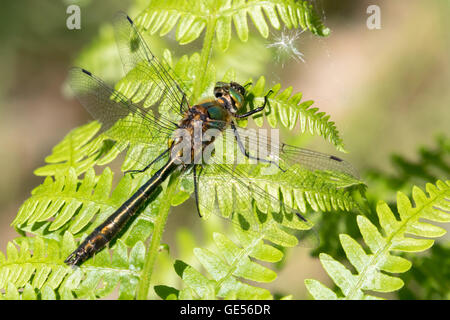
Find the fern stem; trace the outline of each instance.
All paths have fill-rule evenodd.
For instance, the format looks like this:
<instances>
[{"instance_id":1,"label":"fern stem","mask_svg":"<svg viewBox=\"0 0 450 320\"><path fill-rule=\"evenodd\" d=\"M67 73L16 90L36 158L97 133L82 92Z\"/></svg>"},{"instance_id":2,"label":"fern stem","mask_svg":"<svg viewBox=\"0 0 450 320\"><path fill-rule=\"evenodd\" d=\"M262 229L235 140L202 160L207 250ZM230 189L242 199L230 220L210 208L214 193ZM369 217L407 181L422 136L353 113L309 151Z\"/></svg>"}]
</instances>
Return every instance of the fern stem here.
<instances>
[{"instance_id":1,"label":"fern stem","mask_svg":"<svg viewBox=\"0 0 450 320\"><path fill-rule=\"evenodd\" d=\"M213 41L214 41L215 30L217 22L217 19L215 15L211 14L208 20L206 31L204 39L200 58L200 62L198 72L198 77L195 82L194 91L194 101L199 99L202 92L204 79L207 70L209 59L211 55Z\"/></svg>"},{"instance_id":2,"label":"fern stem","mask_svg":"<svg viewBox=\"0 0 450 320\"><path fill-rule=\"evenodd\" d=\"M171 176L165 193L164 198L161 202L162 204L160 208L158 216L155 222L151 241L147 250L144 265L138 286L137 295L137 300L145 300L147 299L150 286L151 277L157 256L159 252L159 248L165 225L166 224L173 196L177 187L179 179L178 180L179 173L175 172Z\"/></svg>"},{"instance_id":3,"label":"fern stem","mask_svg":"<svg viewBox=\"0 0 450 320\"><path fill-rule=\"evenodd\" d=\"M223 283L233 276L233 274L236 270L238 265L244 257L249 257L252 252L254 248L258 243L260 241L264 239L264 234L262 233L256 238L254 238L252 242L243 248L230 264L230 267L226 275L222 278L217 281L215 285L215 294L217 295Z\"/></svg>"}]
</instances>

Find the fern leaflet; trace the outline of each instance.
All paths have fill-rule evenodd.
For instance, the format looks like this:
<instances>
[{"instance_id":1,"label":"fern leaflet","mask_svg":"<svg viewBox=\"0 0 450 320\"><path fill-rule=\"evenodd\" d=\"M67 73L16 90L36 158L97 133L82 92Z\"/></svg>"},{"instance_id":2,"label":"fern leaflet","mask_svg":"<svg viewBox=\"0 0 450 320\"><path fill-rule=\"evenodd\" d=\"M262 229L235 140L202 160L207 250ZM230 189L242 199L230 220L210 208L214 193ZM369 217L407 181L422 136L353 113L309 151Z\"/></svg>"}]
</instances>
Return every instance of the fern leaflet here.
<instances>
[{"instance_id":1,"label":"fern leaflet","mask_svg":"<svg viewBox=\"0 0 450 320\"><path fill-rule=\"evenodd\" d=\"M402 273L408 271L411 266L411 262L404 258L391 254L391 251L416 252L424 251L433 245L434 240L425 238L440 237L446 233L445 229L426 222L418 221L422 219L437 222L450 222L450 181L437 181L436 185L427 184L426 189L428 196L418 187L413 187L414 208L406 195L400 192L397 195L397 204L400 220L396 219L392 211L385 202L380 201L377 206L378 216L384 235L364 216L357 216L358 226L365 242L371 251L370 255L352 238L344 234L340 235L340 242L349 260L358 273L354 275L350 270L327 254L320 254L320 259L323 266L332 279L341 290L345 299L367 299L378 298L363 292L367 290L378 292L390 292L400 289L403 285L403 281L397 277L388 275L384 272L393 273ZM341 298L334 292L316 280L309 279L305 281L310 293L317 299L336 299ZM406 235L418 236L422 238L414 238Z\"/></svg>"},{"instance_id":2,"label":"fern leaflet","mask_svg":"<svg viewBox=\"0 0 450 320\"><path fill-rule=\"evenodd\" d=\"M144 179L148 178L148 175L144 175L139 179L132 179L128 176L123 176L111 195L113 174L107 167L100 176L96 176L93 168L89 169L82 181L77 178L75 168L67 171L58 171L55 178L47 177L43 184L34 189L31 197L24 202L12 224L17 230L48 238L59 239L66 230L78 237L90 232L128 198ZM132 246L139 241L145 241L152 231L157 209L160 203L159 199L155 199L145 209L140 216L135 219L122 239L127 245Z\"/></svg>"},{"instance_id":3,"label":"fern leaflet","mask_svg":"<svg viewBox=\"0 0 450 320\"><path fill-rule=\"evenodd\" d=\"M48 299L99 298L107 296L120 284L119 291L119 299L129 299L134 297L137 284L143 264L145 248L142 242L137 242L128 255L126 246L119 239L113 248L114 252L111 258L106 250L97 254L95 258L75 270L64 264L64 258L77 246L71 234L66 232L60 240L47 239L39 237L18 238L14 242L20 246L20 252L14 243L10 242L7 247L7 258L0 251L0 288L7 288L1 298L10 299Z\"/></svg>"},{"instance_id":4,"label":"fern leaflet","mask_svg":"<svg viewBox=\"0 0 450 320\"><path fill-rule=\"evenodd\" d=\"M282 259L283 253L274 247L263 242L263 236L251 236L236 227L234 232L237 236L239 245L221 233L214 233L213 237L216 249L195 248L193 253L212 278L211 280L194 268L179 260L174 263L175 270L182 279L185 287L180 290L172 288L171 292L179 299L214 299L218 298L235 299L272 299L270 292L266 289L254 286L241 281L242 278L256 282L265 283L275 280L277 273L251 260L256 259L268 262L276 262ZM159 294L163 298L169 298L168 294L162 294L168 292L167 288ZM154 288L158 293L163 288ZM170 298L174 298L173 294Z\"/></svg>"},{"instance_id":5,"label":"fern leaflet","mask_svg":"<svg viewBox=\"0 0 450 320\"><path fill-rule=\"evenodd\" d=\"M205 28L211 25L215 25L215 33L219 44L222 50L226 50L231 40L231 26L233 22L240 41L247 41L249 30L247 15L249 15L260 34L267 39L269 32L268 21L276 29L280 28L280 20L289 28L295 28L300 27L304 29L308 29L313 33L320 36L327 36L330 32L328 28L324 27L311 5L307 1L279 0L258 1L252 0L207 0L191 2L184 0L171 0L167 1L151 1L146 10L136 19L136 23L144 28L149 30L151 34L158 32L163 36L172 30L178 24L176 31L176 38L182 45L196 40Z\"/></svg>"}]
</instances>

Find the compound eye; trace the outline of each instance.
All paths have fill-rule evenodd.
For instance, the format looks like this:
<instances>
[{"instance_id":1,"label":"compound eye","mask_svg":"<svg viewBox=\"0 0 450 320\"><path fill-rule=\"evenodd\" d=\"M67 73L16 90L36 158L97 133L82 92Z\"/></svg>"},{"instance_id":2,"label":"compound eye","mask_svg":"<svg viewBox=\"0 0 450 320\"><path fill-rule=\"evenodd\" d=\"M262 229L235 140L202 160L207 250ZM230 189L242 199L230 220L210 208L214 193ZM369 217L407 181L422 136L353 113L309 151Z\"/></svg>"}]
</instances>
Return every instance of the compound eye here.
<instances>
[{"instance_id":1,"label":"compound eye","mask_svg":"<svg viewBox=\"0 0 450 320\"><path fill-rule=\"evenodd\" d=\"M215 95L216 98L218 98L222 97L222 93L220 92L216 92Z\"/></svg>"}]
</instances>

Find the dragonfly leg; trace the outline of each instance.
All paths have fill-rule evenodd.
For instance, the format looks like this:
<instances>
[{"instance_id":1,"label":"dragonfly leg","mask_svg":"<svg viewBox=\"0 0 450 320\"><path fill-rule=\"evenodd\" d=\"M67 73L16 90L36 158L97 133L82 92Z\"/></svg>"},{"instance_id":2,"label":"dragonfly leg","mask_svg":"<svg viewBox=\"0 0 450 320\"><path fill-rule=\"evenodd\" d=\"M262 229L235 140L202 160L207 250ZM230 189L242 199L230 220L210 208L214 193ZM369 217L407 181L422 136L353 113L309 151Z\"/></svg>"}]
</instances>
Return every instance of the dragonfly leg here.
<instances>
[{"instance_id":1,"label":"dragonfly leg","mask_svg":"<svg viewBox=\"0 0 450 320\"><path fill-rule=\"evenodd\" d=\"M254 84L252 82L248 82L248 83L244 85L244 87L247 91L247 87L249 86L252 86Z\"/></svg>"},{"instance_id":2,"label":"dragonfly leg","mask_svg":"<svg viewBox=\"0 0 450 320\"><path fill-rule=\"evenodd\" d=\"M268 93L264 96L264 102L262 106L248 112L244 114L240 115L234 115L235 118L245 118L249 116L259 112L263 110L267 104L268 98L273 92L273 91L271 88Z\"/></svg>"},{"instance_id":3,"label":"dragonfly leg","mask_svg":"<svg viewBox=\"0 0 450 320\"><path fill-rule=\"evenodd\" d=\"M267 163L273 164L277 166L282 172L285 172L287 170L283 170L276 162L269 160L257 157L255 157L249 154L248 150L246 150L240 138L239 134L235 125L234 122L231 122L231 126L234 132L235 137L241 152L248 158Z\"/></svg>"},{"instance_id":4,"label":"dragonfly leg","mask_svg":"<svg viewBox=\"0 0 450 320\"><path fill-rule=\"evenodd\" d=\"M200 175L203 168L204 167L200 166L200 172L198 176L197 173L197 167L199 166L198 164L194 164L193 171L194 187L195 199L197 211L200 218L202 218L202 216L200 212L198 197L198 181L199 175Z\"/></svg>"},{"instance_id":5,"label":"dragonfly leg","mask_svg":"<svg viewBox=\"0 0 450 320\"><path fill-rule=\"evenodd\" d=\"M124 174L128 174L128 173L132 174L132 175L136 173L140 173L144 172L149 168L156 162L160 160L161 158L165 156L165 154L171 149L169 148L162 153L149 164L144 168L142 169L132 170L128 170L124 172Z\"/></svg>"},{"instance_id":6,"label":"dragonfly leg","mask_svg":"<svg viewBox=\"0 0 450 320\"><path fill-rule=\"evenodd\" d=\"M182 93L183 94L181 103L180 104L180 111L181 115L183 113L183 109L184 103L188 104L187 97L186 95L177 84L177 87Z\"/></svg>"}]
</instances>

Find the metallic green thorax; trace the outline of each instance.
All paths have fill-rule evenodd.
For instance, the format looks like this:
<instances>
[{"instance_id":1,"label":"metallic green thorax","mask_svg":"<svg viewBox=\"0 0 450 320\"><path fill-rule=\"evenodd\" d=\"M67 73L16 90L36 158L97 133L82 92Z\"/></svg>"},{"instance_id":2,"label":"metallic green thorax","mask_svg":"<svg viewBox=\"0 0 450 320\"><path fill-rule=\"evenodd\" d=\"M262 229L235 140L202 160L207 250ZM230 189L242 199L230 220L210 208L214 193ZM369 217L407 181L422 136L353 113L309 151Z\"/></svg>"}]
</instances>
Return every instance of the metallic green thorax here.
<instances>
[{"instance_id":1,"label":"metallic green thorax","mask_svg":"<svg viewBox=\"0 0 450 320\"><path fill-rule=\"evenodd\" d=\"M208 125L209 127L221 130L225 129L225 128L228 124L228 116L229 118L228 112L223 106L216 101L209 101L211 102L206 102L201 104L200 106L202 106L206 108L209 118L213 120L209 121Z\"/></svg>"}]
</instances>

